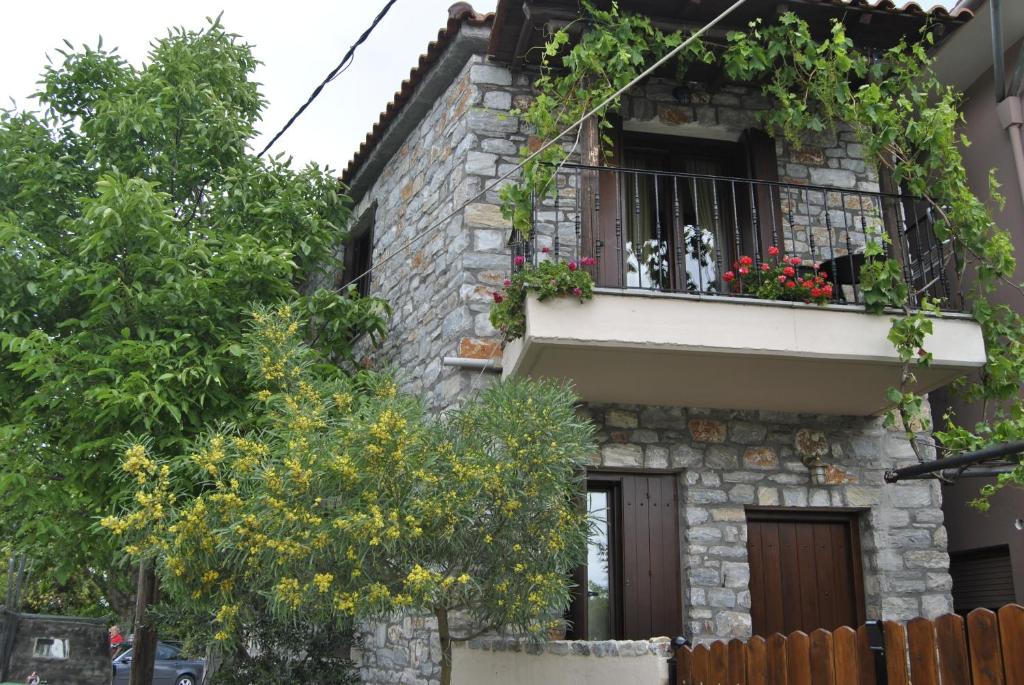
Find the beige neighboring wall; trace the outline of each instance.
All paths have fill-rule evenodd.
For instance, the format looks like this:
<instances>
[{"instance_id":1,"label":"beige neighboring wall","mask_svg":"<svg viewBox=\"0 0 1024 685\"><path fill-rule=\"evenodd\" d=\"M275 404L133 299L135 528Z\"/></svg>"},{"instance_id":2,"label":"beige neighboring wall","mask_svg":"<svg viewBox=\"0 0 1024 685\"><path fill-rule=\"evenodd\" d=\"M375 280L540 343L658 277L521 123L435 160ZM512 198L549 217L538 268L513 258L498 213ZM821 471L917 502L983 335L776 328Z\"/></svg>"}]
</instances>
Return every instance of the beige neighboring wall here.
<instances>
[{"instance_id":1,"label":"beige neighboring wall","mask_svg":"<svg viewBox=\"0 0 1024 685\"><path fill-rule=\"evenodd\" d=\"M533 654L505 651L486 651L457 646L453 651L452 685L544 685L548 684L569 685L623 685L629 683L648 685L666 685L668 681L667 659L653 654L629 657L604 657L575 655Z\"/></svg>"}]
</instances>

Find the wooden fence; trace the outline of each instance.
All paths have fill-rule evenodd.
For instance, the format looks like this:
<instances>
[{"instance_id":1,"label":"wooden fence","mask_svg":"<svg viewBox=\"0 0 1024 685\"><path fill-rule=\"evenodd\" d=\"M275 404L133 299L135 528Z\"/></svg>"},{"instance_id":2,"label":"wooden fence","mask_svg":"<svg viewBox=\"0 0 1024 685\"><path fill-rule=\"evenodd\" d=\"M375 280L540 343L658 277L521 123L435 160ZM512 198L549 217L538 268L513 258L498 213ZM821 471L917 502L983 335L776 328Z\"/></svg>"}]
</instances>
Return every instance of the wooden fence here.
<instances>
[{"instance_id":1,"label":"wooden fence","mask_svg":"<svg viewBox=\"0 0 1024 685\"><path fill-rule=\"evenodd\" d=\"M675 685L910 685L1024 685L1024 607L1012 603L995 612L984 609L974 610L964 618L951 614L932 619L917 618L906 624L888 621L858 628L841 627L833 631L817 630L809 635L798 631L787 636L775 634L767 638L755 637L745 642L738 640L715 642L709 646L683 647L676 652Z\"/></svg>"}]
</instances>

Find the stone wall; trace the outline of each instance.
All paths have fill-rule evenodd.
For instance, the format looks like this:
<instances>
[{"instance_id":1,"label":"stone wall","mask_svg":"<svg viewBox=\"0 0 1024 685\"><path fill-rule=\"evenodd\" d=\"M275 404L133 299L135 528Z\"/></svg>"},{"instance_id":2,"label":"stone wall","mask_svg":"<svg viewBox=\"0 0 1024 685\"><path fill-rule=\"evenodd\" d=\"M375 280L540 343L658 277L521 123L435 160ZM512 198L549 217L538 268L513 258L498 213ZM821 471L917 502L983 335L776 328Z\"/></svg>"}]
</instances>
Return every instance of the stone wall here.
<instances>
[{"instance_id":1,"label":"stone wall","mask_svg":"<svg viewBox=\"0 0 1024 685\"><path fill-rule=\"evenodd\" d=\"M103 685L111 681L111 659L106 622L102 619L93 619L25 614L15 614L10 624L14 626L15 635L8 665L8 680L23 683L32 672L36 672L41 680L54 684L69 685ZM68 656L63 659L35 657L33 653L36 639L64 639L68 641ZM2 610L0 617L6 627L8 612Z\"/></svg>"},{"instance_id":2,"label":"stone wall","mask_svg":"<svg viewBox=\"0 0 1024 685\"><path fill-rule=\"evenodd\" d=\"M933 617L952 610L945 531L938 483L928 480L884 484L884 470L916 462L904 434L883 429L881 419L794 415L781 413L593 405L585 410L599 428L600 452L593 457L592 466L598 470L639 470L678 473L684 618L688 636L700 642L718 638L749 637L751 629L745 507L844 508L859 510L867 617L904 620L919 616ZM812 484L809 471L800 460L802 456L820 457L827 465L825 486Z\"/></svg>"}]
</instances>

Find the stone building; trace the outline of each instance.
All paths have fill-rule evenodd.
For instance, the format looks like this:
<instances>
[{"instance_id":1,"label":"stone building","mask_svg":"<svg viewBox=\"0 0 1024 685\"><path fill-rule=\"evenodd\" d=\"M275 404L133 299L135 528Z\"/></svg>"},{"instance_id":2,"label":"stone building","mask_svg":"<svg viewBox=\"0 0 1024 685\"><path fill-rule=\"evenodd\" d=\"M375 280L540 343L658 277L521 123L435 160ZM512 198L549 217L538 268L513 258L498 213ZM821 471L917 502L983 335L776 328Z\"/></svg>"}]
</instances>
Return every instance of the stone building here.
<instances>
[{"instance_id":1,"label":"stone building","mask_svg":"<svg viewBox=\"0 0 1024 685\"><path fill-rule=\"evenodd\" d=\"M766 135L757 116L770 105L755 89L706 70L684 82L658 76L630 90L616 115L612 149L601 155L586 128L557 177L558 192L536 200L531 240L517 243L492 185L539 143L513 110L529 105L536 73L534 55L547 29L576 18L576 3L500 1L495 15L478 15L464 2L452 6L449 19L343 174L356 202L357 227L348 245L351 275L379 264L359 288L389 300L395 309L390 338L373 356L399 369L405 386L440 412L501 375L561 377L574 382L585 414L598 426L600 447L588 473L588 500L599 531L578 579L583 592L572 609L572 639L601 642L602 648L550 646L548 654L650 655L665 651L630 641L681 634L698 641L862 623L865 619L934 616L952 609L940 488L934 480L885 485L884 470L916 461L905 432L883 428L886 388L895 383L901 365L886 337L889 319L867 314L859 301L856 275L866 243L887 231L908 281L933 288L952 310L936 317L929 345L936 362L919 376L919 390L932 390L985 362L979 327L957 309L956 285L938 271L943 249L914 203L865 162L856 137L841 124L796 148ZM513 269L513 251L528 260L596 258L594 300L528 300L526 335L505 345L488 320L492 296ZM425 682L437 677L438 648L428 619L408 617L367 632L362 659L364 683ZM834 17L846 22L851 37L882 47L917 32L926 19L948 34L970 17L869 3L819 1L792 5L818 29ZM828 305L758 300L725 276L742 256L767 261L772 249L828 271L834 293ZM718 14L729 3L622 0L622 10L647 12L660 26L694 28ZM775 14L775 3L750 2L712 35Z\"/></svg>"}]
</instances>

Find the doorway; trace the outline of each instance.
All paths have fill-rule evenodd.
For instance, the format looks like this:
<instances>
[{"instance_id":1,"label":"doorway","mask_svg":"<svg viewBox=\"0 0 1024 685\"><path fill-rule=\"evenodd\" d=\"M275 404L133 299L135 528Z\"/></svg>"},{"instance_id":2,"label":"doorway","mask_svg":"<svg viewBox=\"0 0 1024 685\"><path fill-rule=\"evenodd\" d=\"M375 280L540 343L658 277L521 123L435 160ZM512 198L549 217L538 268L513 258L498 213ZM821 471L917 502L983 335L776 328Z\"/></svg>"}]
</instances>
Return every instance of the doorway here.
<instances>
[{"instance_id":1,"label":"doorway","mask_svg":"<svg viewBox=\"0 0 1024 685\"><path fill-rule=\"evenodd\" d=\"M767 636L776 632L787 634L797 629L809 633L819 628L830 630L843 626L857 627L865 621L863 578L857 516L856 512L761 510L747 510L752 622L754 635Z\"/></svg>"}]
</instances>

